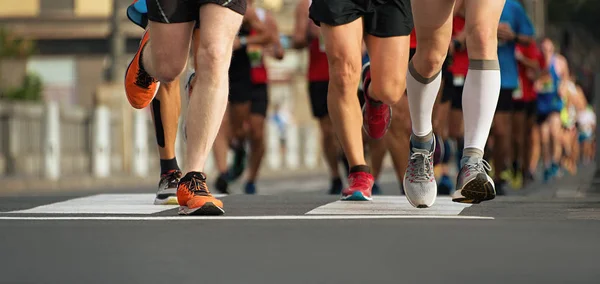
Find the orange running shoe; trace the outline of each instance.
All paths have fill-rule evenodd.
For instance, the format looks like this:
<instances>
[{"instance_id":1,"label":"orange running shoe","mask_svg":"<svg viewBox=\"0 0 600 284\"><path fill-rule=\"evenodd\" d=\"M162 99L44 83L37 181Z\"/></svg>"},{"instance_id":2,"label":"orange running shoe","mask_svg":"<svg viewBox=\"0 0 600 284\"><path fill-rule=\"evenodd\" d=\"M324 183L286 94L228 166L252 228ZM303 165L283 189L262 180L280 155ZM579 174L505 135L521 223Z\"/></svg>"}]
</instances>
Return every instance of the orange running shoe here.
<instances>
[{"instance_id":1,"label":"orange running shoe","mask_svg":"<svg viewBox=\"0 0 600 284\"><path fill-rule=\"evenodd\" d=\"M177 191L177 198L180 206L179 211L179 215L220 215L224 214L223 203L212 195L208 189L206 183L206 177L204 173L198 172L189 172L180 180Z\"/></svg>"},{"instance_id":2,"label":"orange running shoe","mask_svg":"<svg viewBox=\"0 0 600 284\"><path fill-rule=\"evenodd\" d=\"M159 88L160 83L152 77L142 68L141 59L141 53L149 39L149 34L147 29L142 38L138 50L135 56L128 67L125 76L125 90L127 98L130 103L134 108L139 109L145 108L152 100L155 96Z\"/></svg>"}]
</instances>

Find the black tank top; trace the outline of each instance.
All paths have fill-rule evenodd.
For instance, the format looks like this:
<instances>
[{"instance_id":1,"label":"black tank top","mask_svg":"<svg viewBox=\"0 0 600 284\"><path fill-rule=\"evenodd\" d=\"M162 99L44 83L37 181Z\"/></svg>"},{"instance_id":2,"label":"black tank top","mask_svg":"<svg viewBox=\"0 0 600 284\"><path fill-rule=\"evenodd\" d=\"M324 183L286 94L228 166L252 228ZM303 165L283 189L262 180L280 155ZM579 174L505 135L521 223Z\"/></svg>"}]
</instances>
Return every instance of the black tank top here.
<instances>
[{"instance_id":1,"label":"black tank top","mask_svg":"<svg viewBox=\"0 0 600 284\"><path fill-rule=\"evenodd\" d=\"M243 47L233 51L231 62L229 70L230 84L236 84L251 83L251 66L249 57L247 51L247 47L243 45ZM240 36L248 36L250 33L248 28L243 25L238 34Z\"/></svg>"}]
</instances>

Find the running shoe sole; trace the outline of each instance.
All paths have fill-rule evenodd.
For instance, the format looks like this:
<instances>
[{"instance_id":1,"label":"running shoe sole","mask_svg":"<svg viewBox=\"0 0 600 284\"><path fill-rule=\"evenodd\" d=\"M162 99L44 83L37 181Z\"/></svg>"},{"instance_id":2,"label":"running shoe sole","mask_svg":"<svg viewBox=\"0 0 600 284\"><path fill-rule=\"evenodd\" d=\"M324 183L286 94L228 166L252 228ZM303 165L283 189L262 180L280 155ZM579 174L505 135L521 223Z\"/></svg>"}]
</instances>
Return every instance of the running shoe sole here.
<instances>
[{"instance_id":1,"label":"running shoe sole","mask_svg":"<svg viewBox=\"0 0 600 284\"><path fill-rule=\"evenodd\" d=\"M178 205L178 202L176 194L175 196L173 196L161 197L157 196L154 201L154 205Z\"/></svg>"},{"instance_id":2,"label":"running shoe sole","mask_svg":"<svg viewBox=\"0 0 600 284\"><path fill-rule=\"evenodd\" d=\"M210 216L222 215L225 213L224 209L215 205L214 203L210 202L206 202L204 205L198 208L189 208L186 206L180 206L178 213L180 215L194 216L195 215L212 215Z\"/></svg>"},{"instance_id":3,"label":"running shoe sole","mask_svg":"<svg viewBox=\"0 0 600 284\"><path fill-rule=\"evenodd\" d=\"M453 195L452 201L460 203L478 204L483 201L487 201L495 198L496 194L493 181L489 181L487 174L480 173L475 178L464 185L463 189L458 189Z\"/></svg>"},{"instance_id":4,"label":"running shoe sole","mask_svg":"<svg viewBox=\"0 0 600 284\"><path fill-rule=\"evenodd\" d=\"M341 200L344 201L371 201L372 199L372 197L367 197L362 194L362 193L357 191L348 196L342 196Z\"/></svg>"}]
</instances>

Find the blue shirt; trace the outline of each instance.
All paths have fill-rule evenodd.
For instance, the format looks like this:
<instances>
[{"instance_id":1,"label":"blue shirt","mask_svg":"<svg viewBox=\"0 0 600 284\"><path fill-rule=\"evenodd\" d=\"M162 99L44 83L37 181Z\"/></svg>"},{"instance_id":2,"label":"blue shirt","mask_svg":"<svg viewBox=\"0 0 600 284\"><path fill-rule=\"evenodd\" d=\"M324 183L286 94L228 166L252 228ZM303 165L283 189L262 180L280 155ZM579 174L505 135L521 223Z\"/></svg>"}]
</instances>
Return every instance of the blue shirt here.
<instances>
[{"instance_id":1,"label":"blue shirt","mask_svg":"<svg viewBox=\"0 0 600 284\"><path fill-rule=\"evenodd\" d=\"M516 46L515 42L501 42L499 39L498 46L498 56L501 74L501 89L514 89L518 88L519 81L518 76L518 69L515 54L515 50ZM504 8L501 15L500 22L508 24L517 35L534 36L534 28L524 9L518 1L514 0L506 0Z\"/></svg>"}]
</instances>

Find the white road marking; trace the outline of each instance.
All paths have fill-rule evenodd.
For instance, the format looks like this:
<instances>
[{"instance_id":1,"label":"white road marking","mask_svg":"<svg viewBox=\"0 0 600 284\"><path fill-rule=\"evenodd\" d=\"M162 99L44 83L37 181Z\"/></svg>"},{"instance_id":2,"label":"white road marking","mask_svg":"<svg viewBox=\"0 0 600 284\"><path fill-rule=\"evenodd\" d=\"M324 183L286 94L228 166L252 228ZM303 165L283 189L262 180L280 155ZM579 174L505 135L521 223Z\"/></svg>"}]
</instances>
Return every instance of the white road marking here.
<instances>
[{"instance_id":1,"label":"white road marking","mask_svg":"<svg viewBox=\"0 0 600 284\"><path fill-rule=\"evenodd\" d=\"M405 196L374 196L372 201L368 202L356 201L336 201L316 208L305 214L314 215L312 214L325 215L395 215L440 216L456 216L460 214L464 208L470 207L470 204L465 204L452 202L450 197L438 197L435 204L431 208L419 209L410 205Z\"/></svg>"},{"instance_id":2,"label":"white road marking","mask_svg":"<svg viewBox=\"0 0 600 284\"><path fill-rule=\"evenodd\" d=\"M100 216L102 217L88 216L48 217L12 217L0 216L0 221L6 220L35 221L60 221L64 220L71 221L92 221L96 220L101 221L178 221L201 220L345 220L368 219L456 219L479 220L493 220L493 217L471 216L421 215L328 215L297 215L283 216L278 216Z\"/></svg>"},{"instance_id":3,"label":"white road marking","mask_svg":"<svg viewBox=\"0 0 600 284\"><path fill-rule=\"evenodd\" d=\"M149 193L141 194L102 194L72 199L60 202L40 206L29 209L9 212L7 213L32 214L141 214L143 215L156 213L179 207L176 205L153 205L155 194ZM214 195L218 197L223 195Z\"/></svg>"}]
</instances>

